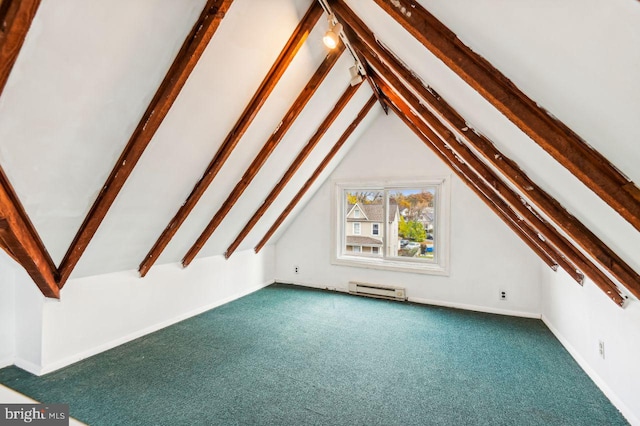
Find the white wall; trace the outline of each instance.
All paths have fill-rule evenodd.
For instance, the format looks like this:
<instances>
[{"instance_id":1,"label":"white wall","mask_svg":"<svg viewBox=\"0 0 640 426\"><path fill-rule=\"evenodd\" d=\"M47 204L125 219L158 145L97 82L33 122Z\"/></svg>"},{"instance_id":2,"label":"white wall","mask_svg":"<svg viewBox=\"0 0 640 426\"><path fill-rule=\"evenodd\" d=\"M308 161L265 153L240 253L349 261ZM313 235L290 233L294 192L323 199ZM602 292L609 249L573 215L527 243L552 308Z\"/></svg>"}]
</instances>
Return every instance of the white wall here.
<instances>
[{"instance_id":1,"label":"white wall","mask_svg":"<svg viewBox=\"0 0 640 426\"><path fill-rule=\"evenodd\" d=\"M276 281L289 282L316 287L334 287L346 290L348 281L353 280L384 284L405 286L410 300L461 307L492 312L507 312L518 315L536 316L540 315L539 294L540 267L542 263L518 237L474 194L394 115L380 115L364 134L325 183L277 241L276 248ZM331 251L330 221L331 213L331 180L350 179L425 178L452 174L451 197L451 267L449 276L437 276L332 265L330 261ZM500 301L498 295L500 290L508 291L508 301ZM294 265L299 266L301 272L294 274Z\"/></svg>"},{"instance_id":2,"label":"white wall","mask_svg":"<svg viewBox=\"0 0 640 426\"><path fill-rule=\"evenodd\" d=\"M15 351L15 332L14 309L14 290L15 274L11 259L2 251L0 251L0 368L12 364L14 359Z\"/></svg>"},{"instance_id":3,"label":"white wall","mask_svg":"<svg viewBox=\"0 0 640 426\"><path fill-rule=\"evenodd\" d=\"M554 274L543 271L542 296L543 320L582 367L632 424L640 426L640 365L637 360L640 349L640 302L630 301L624 309L617 306L590 280L586 280L584 287L577 286L567 274L563 273ZM604 341L605 353L604 360L599 354L599 341Z\"/></svg>"},{"instance_id":4,"label":"white wall","mask_svg":"<svg viewBox=\"0 0 640 426\"><path fill-rule=\"evenodd\" d=\"M13 312L2 305L1 353L7 352L10 361L0 365L14 364L35 374L44 374L228 302L270 284L275 273L274 248L268 245L257 255L250 250L238 252L227 261L221 256L197 259L185 270L178 264L157 265L143 280L139 278L137 271L128 271L70 280L62 290L60 300L45 299L27 275L16 264L2 270L2 276L12 272L16 273L15 296L7 305L13 305ZM12 289L5 287L3 279L0 289L3 302ZM15 329L10 329L11 317L15 317ZM15 350L10 344L15 337Z\"/></svg>"},{"instance_id":5,"label":"white wall","mask_svg":"<svg viewBox=\"0 0 640 426\"><path fill-rule=\"evenodd\" d=\"M15 357L14 361L16 365L26 370L31 371L38 367L41 363L42 359L42 311L45 298L29 276L21 266L14 262L12 266L15 275L14 294L15 353Z\"/></svg>"},{"instance_id":6,"label":"white wall","mask_svg":"<svg viewBox=\"0 0 640 426\"><path fill-rule=\"evenodd\" d=\"M419 1L446 24L465 43L488 60L536 102L562 121L636 183L640 182L640 143L640 127L636 124L640 108L640 80L636 77L640 64L640 2L632 0L565 0L560 3L547 0L532 2L508 2L493 0L460 0L453 2L433 0ZM392 51L463 116L469 125L489 138L503 154L516 162L530 178L557 200L635 270L640 272L640 233L630 224L556 161L416 40L379 7L370 7L369 2L347 0L349 4Z\"/></svg>"},{"instance_id":7,"label":"white wall","mask_svg":"<svg viewBox=\"0 0 640 426\"><path fill-rule=\"evenodd\" d=\"M44 307L43 356L41 373L46 373L133 339L228 302L270 284L274 275L274 251L272 247L267 247L258 254L248 251L237 253L227 261L221 255L196 260L186 269L177 264L158 265L142 280L136 271L121 272L71 280L62 290L61 301L47 300Z\"/></svg>"},{"instance_id":8,"label":"white wall","mask_svg":"<svg viewBox=\"0 0 640 426\"><path fill-rule=\"evenodd\" d=\"M203 0L189 0L178 2L164 0L122 1L114 8L112 3L62 0L41 3L0 100L0 157L3 167L30 218L56 264L60 261L151 99L202 8Z\"/></svg>"},{"instance_id":9,"label":"white wall","mask_svg":"<svg viewBox=\"0 0 640 426\"><path fill-rule=\"evenodd\" d=\"M0 100L0 162L56 265L61 260L173 60L205 4L206 0L156 0L118 1L119 7L114 9L109 2L87 2L83 0L61 0L41 4ZM267 2L235 0L150 143L115 200L73 272L72 279L135 269L182 205L242 113L312 2L308 0L271 0ZM328 53L321 40L327 20L321 17L210 186L162 254L157 264L177 262L184 257L275 129L279 127L284 115ZM222 254L295 156L348 85L353 59L345 52L262 169L200 253L201 258ZM351 110L357 111L367 98L358 101L356 96L333 127L338 129ZM291 184L301 186L306 178L301 173ZM323 156L326 145L320 145L314 154ZM282 199L275 202L274 209L283 209ZM367 96L367 84L358 96ZM246 244L258 243L248 236Z\"/></svg>"},{"instance_id":10,"label":"white wall","mask_svg":"<svg viewBox=\"0 0 640 426\"><path fill-rule=\"evenodd\" d=\"M24 369L31 371L38 368L42 359L42 309L45 298L23 268L19 265L4 252L0 250L0 368L9 365L15 364Z\"/></svg>"}]
</instances>

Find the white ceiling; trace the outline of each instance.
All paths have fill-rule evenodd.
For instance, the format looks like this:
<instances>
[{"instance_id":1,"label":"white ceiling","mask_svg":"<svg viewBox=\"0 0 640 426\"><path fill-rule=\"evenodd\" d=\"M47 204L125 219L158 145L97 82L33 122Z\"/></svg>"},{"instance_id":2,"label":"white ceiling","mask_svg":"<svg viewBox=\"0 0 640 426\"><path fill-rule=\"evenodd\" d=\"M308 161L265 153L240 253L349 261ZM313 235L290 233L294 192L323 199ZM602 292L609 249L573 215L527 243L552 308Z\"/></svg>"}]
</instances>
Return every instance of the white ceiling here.
<instances>
[{"instance_id":1,"label":"white ceiling","mask_svg":"<svg viewBox=\"0 0 640 426\"><path fill-rule=\"evenodd\" d=\"M460 0L449 2L423 0L418 2L441 20L464 42L487 59L536 102L569 126L638 185L640 178L640 128L637 124L640 113L640 81L637 77L640 66L640 2L629 0L616 0L609 2L570 0L565 1L508 2L493 0ZM391 19L379 7L372 7L371 2L354 1L347 2L384 43L464 116L473 127L491 139L502 152L516 161L528 175L586 225L636 270L640 272L640 233L553 159Z\"/></svg>"},{"instance_id":2,"label":"white ceiling","mask_svg":"<svg viewBox=\"0 0 640 426\"><path fill-rule=\"evenodd\" d=\"M42 2L0 101L0 161L55 262L60 261L204 4L204 0L166 0L108 1L58 0ZM569 126L636 182L640 181L640 128L637 124L640 113L640 25L640 3L634 0L583 0L512 2L489 0L425 1L420 2L454 31L466 43L489 60L529 96ZM105 219L72 276L77 277L136 268L189 193L241 113L312 0L235 0L193 73ZM425 49L371 1L353 0L347 2L387 45L477 128L520 164L524 170L640 272L640 234L558 164ZM320 39L327 26L323 17L203 198L163 254L158 263L180 261L266 141L326 54ZM345 53L252 184L198 256L222 254L348 85L351 58ZM304 166L240 248L249 249L257 243L372 93L365 83ZM358 136L381 111L377 105L348 143L358 143ZM339 156L314 187L329 175Z\"/></svg>"}]
</instances>

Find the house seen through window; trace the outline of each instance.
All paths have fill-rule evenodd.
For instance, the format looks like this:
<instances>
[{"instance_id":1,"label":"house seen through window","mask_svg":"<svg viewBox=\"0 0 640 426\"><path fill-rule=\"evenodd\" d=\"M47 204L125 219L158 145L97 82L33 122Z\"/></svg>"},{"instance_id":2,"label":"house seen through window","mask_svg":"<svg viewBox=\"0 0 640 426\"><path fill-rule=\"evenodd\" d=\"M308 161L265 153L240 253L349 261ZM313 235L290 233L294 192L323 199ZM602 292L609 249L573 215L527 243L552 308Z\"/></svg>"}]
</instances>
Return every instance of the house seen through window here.
<instances>
[{"instance_id":1,"label":"house seen through window","mask_svg":"<svg viewBox=\"0 0 640 426\"><path fill-rule=\"evenodd\" d=\"M443 200L443 182L430 183L374 187L337 186L338 230L336 252L334 257L335 263L356 262L368 266L390 268L428 269L446 273L444 248L447 232L443 229L447 222L444 217L444 205L439 205Z\"/></svg>"}]
</instances>

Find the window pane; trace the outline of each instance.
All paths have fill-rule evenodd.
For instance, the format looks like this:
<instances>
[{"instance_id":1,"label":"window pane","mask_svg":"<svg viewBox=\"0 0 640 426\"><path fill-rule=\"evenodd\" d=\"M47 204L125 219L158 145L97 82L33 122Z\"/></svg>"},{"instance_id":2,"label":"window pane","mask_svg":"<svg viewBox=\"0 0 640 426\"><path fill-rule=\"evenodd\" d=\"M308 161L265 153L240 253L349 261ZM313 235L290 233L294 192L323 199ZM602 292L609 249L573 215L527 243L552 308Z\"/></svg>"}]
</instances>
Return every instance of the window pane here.
<instances>
[{"instance_id":1,"label":"window pane","mask_svg":"<svg viewBox=\"0 0 640 426\"><path fill-rule=\"evenodd\" d=\"M444 177L410 181L376 181L357 183L336 183L332 205L334 214L332 222L335 238L332 238L332 264L359 266L377 269L444 275L449 274L449 246L448 242L449 230L449 179Z\"/></svg>"},{"instance_id":2,"label":"window pane","mask_svg":"<svg viewBox=\"0 0 640 426\"><path fill-rule=\"evenodd\" d=\"M407 188L388 190L390 218L389 251L389 256L408 257L433 261L436 255L434 241L436 221L435 217L436 187L428 188ZM391 222L391 211L397 211L397 217Z\"/></svg>"},{"instance_id":3,"label":"window pane","mask_svg":"<svg viewBox=\"0 0 640 426\"><path fill-rule=\"evenodd\" d=\"M342 252L348 255L371 256L379 257L383 244L382 233L380 229L380 224L384 217L384 192L381 190L359 190L345 190L343 200L345 208L344 224L343 228L345 232Z\"/></svg>"}]
</instances>

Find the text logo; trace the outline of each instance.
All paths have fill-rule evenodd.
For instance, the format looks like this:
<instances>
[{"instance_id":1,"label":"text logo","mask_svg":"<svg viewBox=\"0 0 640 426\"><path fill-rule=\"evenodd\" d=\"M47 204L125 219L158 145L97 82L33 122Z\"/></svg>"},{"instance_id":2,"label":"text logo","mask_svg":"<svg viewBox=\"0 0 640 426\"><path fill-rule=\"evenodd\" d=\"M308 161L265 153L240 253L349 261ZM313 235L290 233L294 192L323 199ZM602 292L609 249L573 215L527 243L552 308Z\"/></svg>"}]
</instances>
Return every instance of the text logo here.
<instances>
[{"instance_id":1,"label":"text logo","mask_svg":"<svg viewBox=\"0 0 640 426\"><path fill-rule=\"evenodd\" d=\"M69 425L69 404L0 404L0 426L9 425L26 425L49 426L65 426Z\"/></svg>"}]
</instances>

